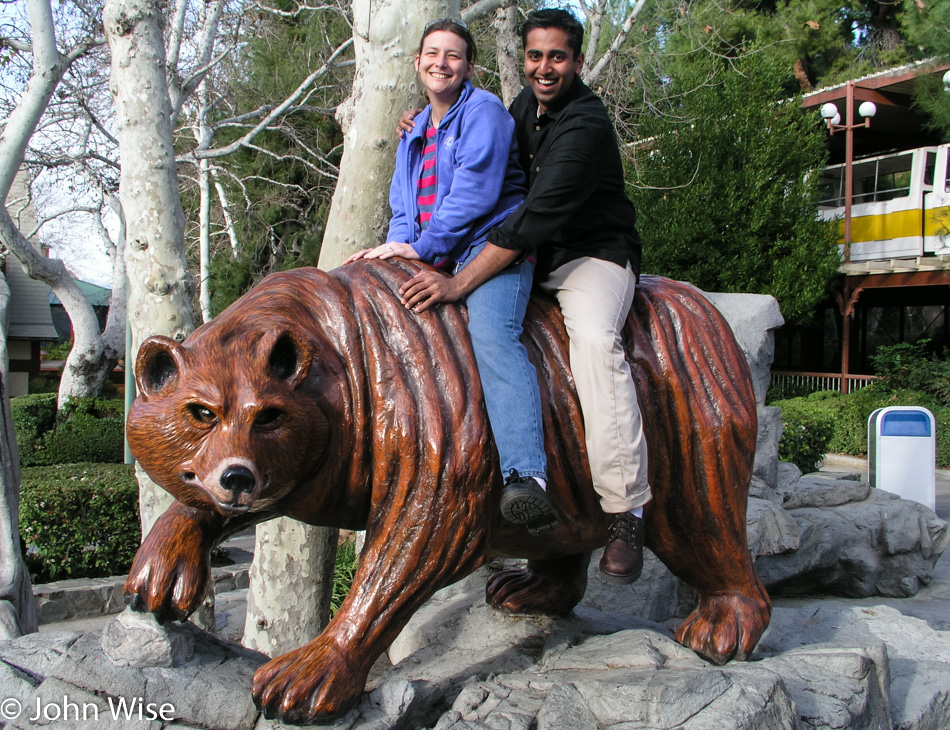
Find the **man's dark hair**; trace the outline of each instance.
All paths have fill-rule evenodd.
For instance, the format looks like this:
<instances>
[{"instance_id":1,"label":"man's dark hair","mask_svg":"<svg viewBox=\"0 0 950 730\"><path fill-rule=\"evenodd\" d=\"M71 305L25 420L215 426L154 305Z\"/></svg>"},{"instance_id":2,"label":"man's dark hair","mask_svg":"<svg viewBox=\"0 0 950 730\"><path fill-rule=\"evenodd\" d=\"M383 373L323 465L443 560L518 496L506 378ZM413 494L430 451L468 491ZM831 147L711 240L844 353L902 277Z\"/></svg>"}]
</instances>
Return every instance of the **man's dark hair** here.
<instances>
[{"instance_id":1,"label":"man's dark hair","mask_svg":"<svg viewBox=\"0 0 950 730\"><path fill-rule=\"evenodd\" d=\"M555 28L563 31L567 34L569 47L573 50L576 59L582 52L584 29L582 25L571 12L565 10L548 8L529 13L520 30L523 48L526 48L528 32L535 29Z\"/></svg>"}]
</instances>

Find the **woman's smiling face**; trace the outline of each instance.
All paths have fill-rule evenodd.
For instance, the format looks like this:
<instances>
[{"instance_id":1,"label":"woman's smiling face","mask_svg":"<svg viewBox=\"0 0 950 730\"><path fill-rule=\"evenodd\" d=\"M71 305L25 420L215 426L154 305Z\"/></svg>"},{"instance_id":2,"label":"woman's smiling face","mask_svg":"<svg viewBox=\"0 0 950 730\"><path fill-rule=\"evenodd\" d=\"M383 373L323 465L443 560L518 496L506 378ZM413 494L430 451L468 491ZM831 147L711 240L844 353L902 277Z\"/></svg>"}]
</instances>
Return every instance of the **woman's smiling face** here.
<instances>
[{"instance_id":1,"label":"woman's smiling face","mask_svg":"<svg viewBox=\"0 0 950 730\"><path fill-rule=\"evenodd\" d=\"M449 31L438 30L429 34L423 41L422 48L415 61L415 67L430 97L442 100L446 100L457 96L464 81L471 77L475 65L467 60L467 44L461 37Z\"/></svg>"}]
</instances>

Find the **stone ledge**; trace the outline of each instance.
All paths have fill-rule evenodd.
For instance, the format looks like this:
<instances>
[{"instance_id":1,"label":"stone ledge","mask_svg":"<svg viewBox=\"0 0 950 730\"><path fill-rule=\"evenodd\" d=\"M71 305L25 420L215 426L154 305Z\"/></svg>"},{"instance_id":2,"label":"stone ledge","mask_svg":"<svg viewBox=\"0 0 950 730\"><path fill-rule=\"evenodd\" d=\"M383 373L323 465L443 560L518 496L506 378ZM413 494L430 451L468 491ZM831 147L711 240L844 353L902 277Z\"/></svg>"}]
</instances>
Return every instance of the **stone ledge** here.
<instances>
[{"instance_id":1,"label":"stone ledge","mask_svg":"<svg viewBox=\"0 0 950 730\"><path fill-rule=\"evenodd\" d=\"M87 618L117 614L124 609L123 587L127 576L113 576L108 578L71 579L33 586L38 622L41 625L76 619ZM212 578L215 594L247 588L249 564L236 564L212 569Z\"/></svg>"}]
</instances>

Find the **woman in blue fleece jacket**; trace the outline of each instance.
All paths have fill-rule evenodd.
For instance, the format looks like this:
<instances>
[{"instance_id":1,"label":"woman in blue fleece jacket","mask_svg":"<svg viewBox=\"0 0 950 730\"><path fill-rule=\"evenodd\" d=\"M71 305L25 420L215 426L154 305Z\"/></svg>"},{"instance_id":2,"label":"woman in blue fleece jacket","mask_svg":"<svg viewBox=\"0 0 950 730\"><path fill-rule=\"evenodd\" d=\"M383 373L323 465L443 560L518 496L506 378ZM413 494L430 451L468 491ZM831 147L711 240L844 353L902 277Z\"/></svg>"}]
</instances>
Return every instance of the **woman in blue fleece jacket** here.
<instances>
[{"instance_id":1,"label":"woman in blue fleece jacket","mask_svg":"<svg viewBox=\"0 0 950 730\"><path fill-rule=\"evenodd\" d=\"M463 23L442 19L427 26L414 64L431 103L415 118L415 128L400 141L390 195L393 215L385 244L356 254L349 259L402 257L431 263L441 270L457 273L484 248L487 231L505 220L524 200L527 181L519 162L512 118L498 98L470 84L476 55L474 40ZM531 496L545 487L546 463L537 375L519 338L532 284L534 261L533 255L496 274L468 295L469 328L508 495L517 493L518 499L501 499L504 517L538 534L559 524L543 493L537 500Z\"/></svg>"}]
</instances>

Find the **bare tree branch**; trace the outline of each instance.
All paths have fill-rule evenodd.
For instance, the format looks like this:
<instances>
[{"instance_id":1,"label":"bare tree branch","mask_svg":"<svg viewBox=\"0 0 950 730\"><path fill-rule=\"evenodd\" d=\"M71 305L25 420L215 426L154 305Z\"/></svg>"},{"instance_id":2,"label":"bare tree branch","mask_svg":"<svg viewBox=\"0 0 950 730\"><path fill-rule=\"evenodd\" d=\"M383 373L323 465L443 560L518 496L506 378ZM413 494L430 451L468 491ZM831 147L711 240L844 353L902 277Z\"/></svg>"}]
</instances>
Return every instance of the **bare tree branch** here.
<instances>
[{"instance_id":1,"label":"bare tree branch","mask_svg":"<svg viewBox=\"0 0 950 730\"><path fill-rule=\"evenodd\" d=\"M330 11L339 13L345 17L345 14L338 5L314 5L300 4L293 10L283 10L265 5L261 3L256 3L256 7L263 12L287 19L293 19L298 17L305 12L309 12Z\"/></svg>"},{"instance_id":2,"label":"bare tree branch","mask_svg":"<svg viewBox=\"0 0 950 730\"><path fill-rule=\"evenodd\" d=\"M315 80L325 74L331 69L336 58L353 44L352 37L339 46L322 66L311 74L298 86L296 90L279 105L273 108L271 112L249 132L241 138L222 148L212 149L197 149L190 153L180 156L178 161L191 161L199 159L222 157L246 146L274 121L289 109L295 100L300 97Z\"/></svg>"},{"instance_id":3,"label":"bare tree branch","mask_svg":"<svg viewBox=\"0 0 950 730\"><path fill-rule=\"evenodd\" d=\"M582 74L584 81L589 85L595 84L603 71L616 56L631 31L636 20L646 4L648 0L637 0L627 17L620 31L614 39L608 49L587 74Z\"/></svg>"},{"instance_id":4,"label":"bare tree branch","mask_svg":"<svg viewBox=\"0 0 950 730\"><path fill-rule=\"evenodd\" d=\"M605 13L607 4L607 0L597 0L596 4L589 5L585 2L584 7L590 28L585 58L583 73L589 76L592 68L595 61Z\"/></svg>"},{"instance_id":5,"label":"bare tree branch","mask_svg":"<svg viewBox=\"0 0 950 730\"><path fill-rule=\"evenodd\" d=\"M478 1L461 11L461 18L466 23L471 23L487 16L493 13L500 7L506 4L504 0L478 0Z\"/></svg>"}]
</instances>

